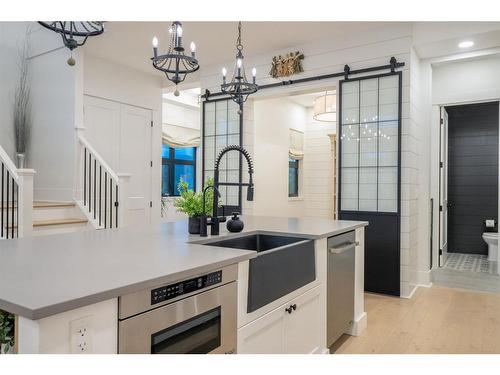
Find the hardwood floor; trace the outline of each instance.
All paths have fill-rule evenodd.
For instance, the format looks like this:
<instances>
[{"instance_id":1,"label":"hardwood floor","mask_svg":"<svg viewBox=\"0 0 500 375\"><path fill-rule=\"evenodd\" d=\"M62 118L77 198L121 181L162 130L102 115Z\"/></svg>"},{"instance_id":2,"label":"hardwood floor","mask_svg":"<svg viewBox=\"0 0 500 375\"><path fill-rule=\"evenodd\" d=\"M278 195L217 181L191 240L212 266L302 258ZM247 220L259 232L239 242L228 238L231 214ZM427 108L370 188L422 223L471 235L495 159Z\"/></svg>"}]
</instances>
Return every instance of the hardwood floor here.
<instances>
[{"instance_id":1,"label":"hardwood floor","mask_svg":"<svg viewBox=\"0 0 500 375\"><path fill-rule=\"evenodd\" d=\"M430 288L419 288L411 300L371 294L365 294L365 306L368 316L368 327L360 337L343 336L332 348L332 353L341 354L399 353L414 354L453 353L500 353L500 294L488 293L434 286Z\"/></svg>"}]
</instances>

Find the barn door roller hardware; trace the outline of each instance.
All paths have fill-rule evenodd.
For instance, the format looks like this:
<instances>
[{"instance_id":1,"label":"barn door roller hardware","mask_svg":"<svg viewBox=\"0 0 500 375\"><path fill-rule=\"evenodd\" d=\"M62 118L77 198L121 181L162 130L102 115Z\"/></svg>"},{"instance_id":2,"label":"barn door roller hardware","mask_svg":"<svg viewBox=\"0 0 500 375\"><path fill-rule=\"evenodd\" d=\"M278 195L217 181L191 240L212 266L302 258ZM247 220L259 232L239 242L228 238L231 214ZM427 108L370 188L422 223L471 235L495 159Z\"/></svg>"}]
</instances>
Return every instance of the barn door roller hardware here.
<instances>
[{"instance_id":1,"label":"barn door roller hardware","mask_svg":"<svg viewBox=\"0 0 500 375\"><path fill-rule=\"evenodd\" d=\"M278 87L287 86L313 81L342 77L346 80L350 78L348 76L384 70L389 70L393 73L399 68L405 66L405 62L398 62L395 57L391 57L389 64L360 69L353 70L346 64L342 72L328 74L292 80L287 80L275 83L264 85L259 85L259 90ZM201 97L206 100L217 97L226 95L224 92L217 92L213 93L206 89L205 92Z\"/></svg>"}]
</instances>

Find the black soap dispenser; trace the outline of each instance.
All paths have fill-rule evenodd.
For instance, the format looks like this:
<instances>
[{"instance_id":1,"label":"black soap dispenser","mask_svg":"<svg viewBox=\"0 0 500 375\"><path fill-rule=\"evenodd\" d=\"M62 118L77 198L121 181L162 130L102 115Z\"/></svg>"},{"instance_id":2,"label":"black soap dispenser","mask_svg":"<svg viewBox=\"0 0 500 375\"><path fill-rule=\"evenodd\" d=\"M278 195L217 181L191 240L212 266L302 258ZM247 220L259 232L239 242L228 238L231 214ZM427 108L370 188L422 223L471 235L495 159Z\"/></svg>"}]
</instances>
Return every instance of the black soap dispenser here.
<instances>
[{"instance_id":1,"label":"black soap dispenser","mask_svg":"<svg viewBox=\"0 0 500 375\"><path fill-rule=\"evenodd\" d=\"M244 224L239 217L239 213L237 212L233 212L232 215L233 215L231 219L227 222L226 226L229 232L240 232L244 229Z\"/></svg>"}]
</instances>

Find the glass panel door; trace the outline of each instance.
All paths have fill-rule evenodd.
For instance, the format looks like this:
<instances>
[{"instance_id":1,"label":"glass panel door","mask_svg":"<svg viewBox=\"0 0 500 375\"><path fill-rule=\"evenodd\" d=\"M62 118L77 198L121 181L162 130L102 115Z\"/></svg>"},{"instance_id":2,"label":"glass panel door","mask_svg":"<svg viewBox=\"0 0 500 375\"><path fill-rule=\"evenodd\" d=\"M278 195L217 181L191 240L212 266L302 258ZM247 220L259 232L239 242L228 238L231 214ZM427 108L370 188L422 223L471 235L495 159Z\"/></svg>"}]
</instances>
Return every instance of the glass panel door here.
<instances>
[{"instance_id":1,"label":"glass panel door","mask_svg":"<svg viewBox=\"0 0 500 375\"><path fill-rule=\"evenodd\" d=\"M340 211L383 212L398 213L399 150L400 118L400 74L394 74L385 75L341 82L340 157L340 175L341 179L340 194Z\"/></svg>"},{"instance_id":2,"label":"glass panel door","mask_svg":"<svg viewBox=\"0 0 500 375\"><path fill-rule=\"evenodd\" d=\"M241 137L242 121L238 112L239 106L230 99L203 102L203 186L208 178L213 178L215 160L220 151L225 147L229 145L241 145ZM221 182L241 182L242 175L241 170L241 154L236 152L229 152L222 158L219 170L219 178ZM222 204L223 214L228 215L233 211L237 211L241 212L241 187L237 186L221 186L220 189Z\"/></svg>"}]
</instances>

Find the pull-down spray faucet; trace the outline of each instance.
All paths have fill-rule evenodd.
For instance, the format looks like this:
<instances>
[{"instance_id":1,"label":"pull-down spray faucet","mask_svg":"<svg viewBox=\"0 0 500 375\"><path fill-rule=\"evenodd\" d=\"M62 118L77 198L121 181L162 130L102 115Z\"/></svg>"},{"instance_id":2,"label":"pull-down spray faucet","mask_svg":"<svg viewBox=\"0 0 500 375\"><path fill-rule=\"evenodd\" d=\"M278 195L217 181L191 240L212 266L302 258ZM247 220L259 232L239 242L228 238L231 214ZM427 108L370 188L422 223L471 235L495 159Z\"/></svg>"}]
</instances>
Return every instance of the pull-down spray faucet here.
<instances>
[{"instance_id":1,"label":"pull-down spray faucet","mask_svg":"<svg viewBox=\"0 0 500 375\"><path fill-rule=\"evenodd\" d=\"M205 214L202 218L201 228L200 232L201 236L207 236L207 226L211 225L211 235L219 235L219 223L225 221L225 217L218 217L218 201L217 196L219 196L219 186L247 186L247 201L253 201L254 192L253 175L254 172L252 160L248 151L239 145L230 145L221 150L216 159L214 169L214 184L213 182L214 194L212 216L209 224ZM229 151L238 151L244 156L248 165L249 183L237 182L219 182L219 168L222 157Z\"/></svg>"}]
</instances>

